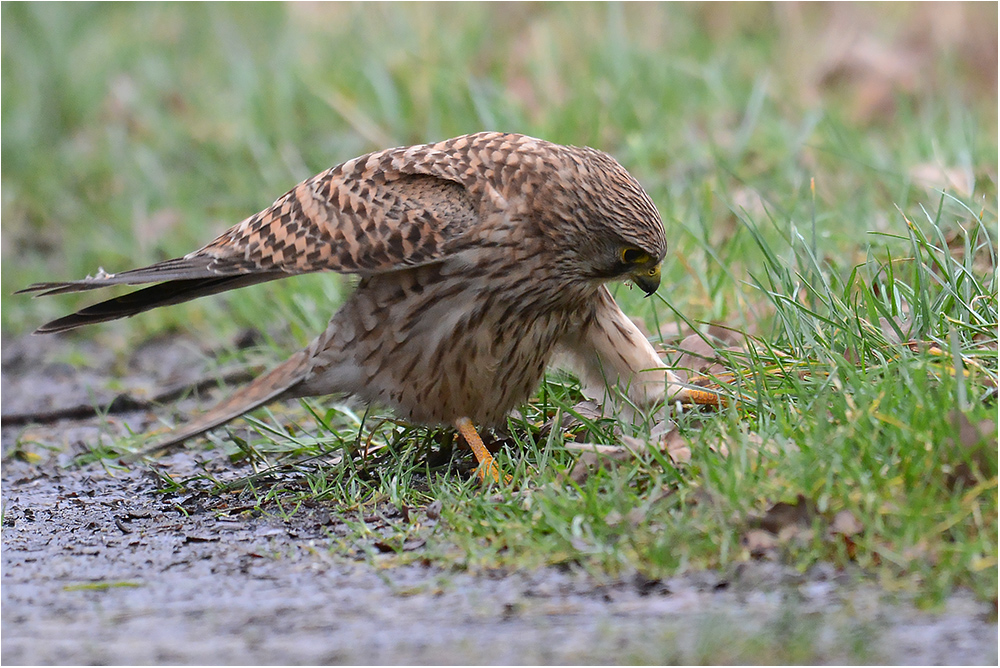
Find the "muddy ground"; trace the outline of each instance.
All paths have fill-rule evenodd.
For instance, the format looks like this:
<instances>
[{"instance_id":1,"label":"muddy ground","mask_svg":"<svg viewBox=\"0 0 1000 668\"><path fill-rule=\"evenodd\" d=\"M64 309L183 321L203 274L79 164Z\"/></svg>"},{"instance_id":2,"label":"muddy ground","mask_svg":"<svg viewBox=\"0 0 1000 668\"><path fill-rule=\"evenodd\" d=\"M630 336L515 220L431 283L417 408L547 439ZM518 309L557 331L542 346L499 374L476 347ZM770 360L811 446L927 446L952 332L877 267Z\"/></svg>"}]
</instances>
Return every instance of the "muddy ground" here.
<instances>
[{"instance_id":1,"label":"muddy ground","mask_svg":"<svg viewBox=\"0 0 1000 668\"><path fill-rule=\"evenodd\" d=\"M6 664L53 664L440 663L444 664L782 662L933 664L996 664L998 636L994 609L959 591L937 612L918 611L905 596L886 593L861 572L843 572L821 565L804 574L773 563L747 563L726 572L702 572L654 582L631 576L607 582L571 570L551 568L528 572L448 570L432 565L391 566L391 559L343 551L337 539L349 521L384 522L396 510L389 507L370 517L352 517L331 506L305 509L288 517L221 510L202 494L161 492L162 482L150 468L75 464L73 458L106 434L145 430L173 411L148 402L153 397L168 400L216 367L210 352L183 338L149 343L137 354L123 358L84 341L34 337L3 341L2 602L2 662ZM172 454L156 465L178 477L230 465L209 451ZM90 406L107 404L119 396L109 422L87 415ZM180 410L194 409L199 398L180 399Z\"/></svg>"}]
</instances>

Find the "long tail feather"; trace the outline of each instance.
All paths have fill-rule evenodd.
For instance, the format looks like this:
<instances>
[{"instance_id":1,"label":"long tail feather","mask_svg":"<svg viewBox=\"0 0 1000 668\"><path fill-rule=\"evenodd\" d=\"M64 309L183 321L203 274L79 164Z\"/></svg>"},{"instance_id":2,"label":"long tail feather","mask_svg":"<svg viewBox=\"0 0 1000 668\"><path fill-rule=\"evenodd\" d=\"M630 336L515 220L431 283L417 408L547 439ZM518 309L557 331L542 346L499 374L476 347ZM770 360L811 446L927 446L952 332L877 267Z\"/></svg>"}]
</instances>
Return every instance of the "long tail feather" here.
<instances>
[{"instance_id":1,"label":"long tail feather","mask_svg":"<svg viewBox=\"0 0 1000 668\"><path fill-rule=\"evenodd\" d=\"M215 278L226 275L231 276L249 272L231 270L227 271L218 269L218 259L208 256L194 256L171 259L145 267L110 274L101 269L93 276L74 281L36 283L14 293L19 294L36 292L38 296L48 296L65 293L92 290L115 285L135 285L147 283L181 280Z\"/></svg>"},{"instance_id":2,"label":"long tail feather","mask_svg":"<svg viewBox=\"0 0 1000 668\"><path fill-rule=\"evenodd\" d=\"M47 323L35 330L36 334L60 332L83 326L132 316L158 307L180 303L201 297L241 287L277 279L287 275L282 272L276 272L204 278L173 280L129 293L85 308L75 313ZM56 294L62 288L55 288L56 292L50 291L42 294Z\"/></svg>"},{"instance_id":3,"label":"long tail feather","mask_svg":"<svg viewBox=\"0 0 1000 668\"><path fill-rule=\"evenodd\" d=\"M132 462L138 459L175 448L187 440L223 424L253 409L270 402L293 389L305 376L310 367L310 350L306 349L298 352L273 370L257 378L249 384L240 388L201 416L175 430L159 441L139 452L125 457L125 461Z\"/></svg>"}]
</instances>

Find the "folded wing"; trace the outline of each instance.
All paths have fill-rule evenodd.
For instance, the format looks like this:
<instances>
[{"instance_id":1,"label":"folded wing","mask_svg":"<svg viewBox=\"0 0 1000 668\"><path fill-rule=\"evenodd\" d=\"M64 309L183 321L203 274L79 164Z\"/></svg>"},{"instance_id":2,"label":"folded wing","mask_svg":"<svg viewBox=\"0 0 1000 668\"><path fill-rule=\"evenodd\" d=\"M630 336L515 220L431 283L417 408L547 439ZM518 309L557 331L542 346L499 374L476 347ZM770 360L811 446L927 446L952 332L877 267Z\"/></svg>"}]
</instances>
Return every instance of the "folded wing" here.
<instances>
[{"instance_id":1,"label":"folded wing","mask_svg":"<svg viewBox=\"0 0 1000 668\"><path fill-rule=\"evenodd\" d=\"M386 150L357 158L300 183L267 209L244 220L201 249L187 255L142 268L111 274L101 271L95 276L77 281L35 284L19 292L35 292L42 296L90 290L114 285L157 284L89 307L39 327L38 333L63 331L90 324L131 316L151 309L291 275L322 271L371 275L438 261L463 247L469 230L480 220L477 199L461 176L468 174L454 154L437 163L433 146Z\"/></svg>"}]
</instances>

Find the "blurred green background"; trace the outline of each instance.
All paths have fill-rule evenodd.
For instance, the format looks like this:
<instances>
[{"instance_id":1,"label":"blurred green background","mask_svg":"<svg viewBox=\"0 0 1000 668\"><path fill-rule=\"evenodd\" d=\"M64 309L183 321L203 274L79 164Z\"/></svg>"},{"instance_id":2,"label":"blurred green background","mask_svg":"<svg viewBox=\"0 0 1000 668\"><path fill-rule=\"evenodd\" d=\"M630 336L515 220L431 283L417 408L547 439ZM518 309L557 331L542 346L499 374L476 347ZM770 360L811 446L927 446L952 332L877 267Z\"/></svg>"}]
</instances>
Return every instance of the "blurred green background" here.
<instances>
[{"instance_id":1,"label":"blurred green background","mask_svg":"<svg viewBox=\"0 0 1000 668\"><path fill-rule=\"evenodd\" d=\"M997 4L508 4L166 4L4 3L2 7L2 331L5 336L24 332L94 297L33 300L10 293L35 281L76 279L100 267L115 272L192 251L317 171L372 150L488 129L525 133L562 143L590 145L612 153L643 183L660 208L672 244L662 292L695 320L732 320L739 304L706 284L717 262L738 274L755 264L740 239L736 211L789 232L815 219L822 253L849 267L868 242L865 232L889 230L900 223L897 211L941 206L940 188L995 222L997 169ZM221 338L250 323L275 330L285 315L305 329L322 326L340 292L340 281L305 277L143 315L126 325L105 325L80 335L127 337L178 327ZM281 317L261 318L264 302Z\"/></svg>"}]
</instances>

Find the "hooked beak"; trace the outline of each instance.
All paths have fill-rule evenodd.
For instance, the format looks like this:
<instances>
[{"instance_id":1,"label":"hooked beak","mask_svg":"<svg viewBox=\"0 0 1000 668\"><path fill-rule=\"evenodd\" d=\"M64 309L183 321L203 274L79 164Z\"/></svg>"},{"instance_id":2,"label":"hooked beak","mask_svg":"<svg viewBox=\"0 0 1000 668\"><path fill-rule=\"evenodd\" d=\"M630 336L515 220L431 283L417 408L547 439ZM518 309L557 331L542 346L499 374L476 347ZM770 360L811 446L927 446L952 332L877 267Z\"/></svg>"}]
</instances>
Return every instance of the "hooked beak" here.
<instances>
[{"instance_id":1,"label":"hooked beak","mask_svg":"<svg viewBox=\"0 0 1000 668\"><path fill-rule=\"evenodd\" d=\"M630 280L636 285L645 293L647 297L655 293L659 286L660 282L660 262L653 265L646 265L630 274Z\"/></svg>"}]
</instances>

